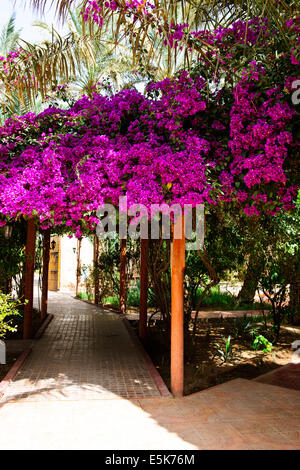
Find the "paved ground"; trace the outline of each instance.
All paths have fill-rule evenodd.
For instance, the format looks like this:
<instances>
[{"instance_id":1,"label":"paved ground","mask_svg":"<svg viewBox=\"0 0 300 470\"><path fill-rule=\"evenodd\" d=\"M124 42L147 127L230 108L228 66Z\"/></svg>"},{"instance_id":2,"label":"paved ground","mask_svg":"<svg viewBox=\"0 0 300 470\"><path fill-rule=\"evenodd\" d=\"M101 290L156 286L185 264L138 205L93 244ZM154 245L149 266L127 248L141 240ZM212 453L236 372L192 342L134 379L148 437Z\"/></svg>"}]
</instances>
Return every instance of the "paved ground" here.
<instances>
[{"instance_id":1,"label":"paved ground","mask_svg":"<svg viewBox=\"0 0 300 470\"><path fill-rule=\"evenodd\" d=\"M255 379L255 381L271 385L275 385L292 389L300 391L300 364L295 364L291 363L287 365L274 370Z\"/></svg>"},{"instance_id":2,"label":"paved ground","mask_svg":"<svg viewBox=\"0 0 300 470\"><path fill-rule=\"evenodd\" d=\"M0 410L0 449L110 449L115 450L130 449L164 450L231 449L251 450L258 449L300 449L300 395L297 391L240 379L238 379L191 396L180 399L169 398L121 399L66 401L55 400L42 402L38 401L10 403L4 405Z\"/></svg>"},{"instance_id":3,"label":"paved ground","mask_svg":"<svg viewBox=\"0 0 300 470\"><path fill-rule=\"evenodd\" d=\"M143 360L119 318L110 312L102 312L92 306L69 298L61 294L55 294L50 297L50 311L55 311L57 318L51 323L42 339L35 344L33 352L0 402L0 449L168 449L300 449L300 392L296 390L240 379L234 380L184 398L161 397Z\"/></svg>"},{"instance_id":4,"label":"paved ground","mask_svg":"<svg viewBox=\"0 0 300 470\"><path fill-rule=\"evenodd\" d=\"M212 310L208 309L206 310L202 310L198 312L198 320L204 320L220 318L235 318L252 317L263 316L263 310ZM126 313L126 318L130 320L139 320L139 312L130 311ZM159 319L161 314L154 314L148 313L148 318L152 317L152 319ZM195 319L195 312L192 312L191 317ZM267 313L267 311L264 312Z\"/></svg>"},{"instance_id":5,"label":"paved ground","mask_svg":"<svg viewBox=\"0 0 300 470\"><path fill-rule=\"evenodd\" d=\"M264 311L260 310L210 310L208 309L206 310L199 311L198 316L199 319L225 318L238 318L249 317L262 316ZM194 318L196 313L192 313L192 318Z\"/></svg>"},{"instance_id":6,"label":"paved ground","mask_svg":"<svg viewBox=\"0 0 300 470\"><path fill-rule=\"evenodd\" d=\"M101 310L91 305L72 298L69 294L51 293L49 299L49 312L55 315L42 338L34 343L33 351L2 399L2 402L14 401L75 400L123 397L128 397L132 398L161 396L143 358L132 341L124 324L116 313L106 310Z\"/></svg>"}]
</instances>

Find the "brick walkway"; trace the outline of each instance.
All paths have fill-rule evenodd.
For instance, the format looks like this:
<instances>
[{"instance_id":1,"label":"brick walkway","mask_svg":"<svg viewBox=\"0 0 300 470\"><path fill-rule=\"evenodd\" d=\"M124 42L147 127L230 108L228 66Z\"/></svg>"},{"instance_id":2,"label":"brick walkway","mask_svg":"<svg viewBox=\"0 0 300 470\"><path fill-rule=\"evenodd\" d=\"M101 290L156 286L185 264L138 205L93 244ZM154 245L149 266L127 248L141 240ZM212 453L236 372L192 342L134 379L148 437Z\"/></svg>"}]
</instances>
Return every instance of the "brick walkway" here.
<instances>
[{"instance_id":1,"label":"brick walkway","mask_svg":"<svg viewBox=\"0 0 300 470\"><path fill-rule=\"evenodd\" d=\"M0 449L99 449L114 450L151 449L166 450L229 449L300 449L300 391L248 380L237 379L183 398L161 397L140 353L131 339L123 323L116 314L101 310L62 294L51 294L49 311L55 313L55 318L50 324L43 337L35 343L33 351L0 402Z\"/></svg>"},{"instance_id":2,"label":"brick walkway","mask_svg":"<svg viewBox=\"0 0 300 470\"><path fill-rule=\"evenodd\" d=\"M50 293L49 302L49 312L55 315L52 321L41 339L34 342L32 352L6 393L2 398L2 402L12 401L77 400L124 397L129 398L161 396L157 387L142 356L132 341L124 324L117 314L107 310L102 310L61 293Z\"/></svg>"},{"instance_id":3,"label":"brick walkway","mask_svg":"<svg viewBox=\"0 0 300 470\"><path fill-rule=\"evenodd\" d=\"M285 366L281 367L259 377L253 380L258 382L267 384L274 385L300 391L300 364L296 364L290 363Z\"/></svg>"},{"instance_id":4,"label":"brick walkway","mask_svg":"<svg viewBox=\"0 0 300 470\"><path fill-rule=\"evenodd\" d=\"M237 379L184 398L165 398L121 399L64 401L58 400L17 402L0 405L0 449L63 449L160 450L226 450L230 449L243 450L276 450L300 449L300 395L298 391L241 379Z\"/></svg>"}]
</instances>

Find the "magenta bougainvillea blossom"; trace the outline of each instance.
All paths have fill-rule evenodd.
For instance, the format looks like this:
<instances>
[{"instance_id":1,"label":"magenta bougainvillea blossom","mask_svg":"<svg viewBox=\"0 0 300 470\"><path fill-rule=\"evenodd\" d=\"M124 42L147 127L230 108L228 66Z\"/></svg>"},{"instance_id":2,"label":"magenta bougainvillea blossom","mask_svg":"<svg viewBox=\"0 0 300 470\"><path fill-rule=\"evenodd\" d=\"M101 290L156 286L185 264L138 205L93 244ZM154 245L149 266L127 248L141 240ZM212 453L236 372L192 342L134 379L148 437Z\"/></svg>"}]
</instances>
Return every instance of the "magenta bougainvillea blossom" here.
<instances>
[{"instance_id":1,"label":"magenta bougainvillea blossom","mask_svg":"<svg viewBox=\"0 0 300 470\"><path fill-rule=\"evenodd\" d=\"M221 86L222 73L215 76L213 85L208 92L208 84L203 77L183 71L173 78L149 85L145 96L134 90L124 90L110 97L94 93L92 97L83 96L71 109L65 110L52 107L37 116L31 113L21 117L8 119L0 131L0 210L2 222L22 216L37 216L43 229L51 225L65 225L80 236L83 228L93 229L96 222L96 211L100 203L109 201L117 205L120 196L127 196L128 204L141 203L148 207L153 203L208 204L231 202L244 209L247 215L258 215L262 211L272 214L292 208L297 188L289 179L288 158L298 145L290 128L296 112L283 89L291 86L291 77L286 77L284 86L269 86L264 67L252 61L245 69L228 100ZM226 33L235 38L236 31L244 31L241 22ZM142 8L145 2L127 2L129 8L135 3L135 8ZM222 37L224 30L218 30L215 37ZM251 41L258 39L254 34Z\"/></svg>"}]
</instances>

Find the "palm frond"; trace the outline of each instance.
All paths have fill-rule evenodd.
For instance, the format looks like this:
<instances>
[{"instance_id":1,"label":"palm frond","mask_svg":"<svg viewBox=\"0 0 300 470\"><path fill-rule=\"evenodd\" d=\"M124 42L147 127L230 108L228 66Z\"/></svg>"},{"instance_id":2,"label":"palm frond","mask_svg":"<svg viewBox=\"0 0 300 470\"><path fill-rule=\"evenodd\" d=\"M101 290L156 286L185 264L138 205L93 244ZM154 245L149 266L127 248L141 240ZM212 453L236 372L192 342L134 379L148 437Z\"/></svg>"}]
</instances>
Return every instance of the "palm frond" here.
<instances>
[{"instance_id":1,"label":"palm frond","mask_svg":"<svg viewBox=\"0 0 300 470\"><path fill-rule=\"evenodd\" d=\"M13 13L6 24L2 27L0 34L0 54L5 55L6 55L17 46L17 44L20 34L21 30L16 30L15 21L16 16L15 13Z\"/></svg>"},{"instance_id":2,"label":"palm frond","mask_svg":"<svg viewBox=\"0 0 300 470\"><path fill-rule=\"evenodd\" d=\"M94 63L95 59L93 50L89 36L83 36L79 37L71 33L63 39L57 31L52 29L52 41L45 41L40 45L34 45L22 40L23 45L20 56L10 68L8 74L0 73L0 79L3 83L7 94L11 91L18 91L21 102L26 95L33 102L35 98L40 93L43 99L52 87L63 81L68 82L80 69L83 64Z\"/></svg>"},{"instance_id":3,"label":"palm frond","mask_svg":"<svg viewBox=\"0 0 300 470\"><path fill-rule=\"evenodd\" d=\"M220 26L228 27L234 22L239 19L247 21L255 16L265 16L281 31L284 41L284 24L287 18L294 16L297 9L297 0L285 1L287 0L258 0L254 2L250 0L151 0L154 6L149 15L145 15L141 9L135 13L135 21L123 10L127 0L114 0L118 7L115 11L108 8L104 10L103 25L98 27L91 16L86 25L82 19L74 21L76 16L70 13L72 7L78 7L78 11L85 11L88 5L88 0L30 0L30 5L37 10L44 12L46 6L54 6L58 17L65 21L69 16L74 25L70 34L65 38L60 38L53 34L52 42L39 49L29 49L33 56L26 62L16 66L15 75L22 74L26 77L21 85L22 93L27 93L27 87L30 83L29 76L35 75L42 94L46 93L47 87L59 79L69 80L74 72L79 70L88 62L86 52L95 56L102 53L100 45L104 43L109 35L114 49L122 45L131 50L132 59L130 63L133 69L142 64L147 68L159 67L162 62L165 75L170 76L180 63L190 68L193 59L204 55L210 46L203 40L193 41L190 33L196 29L214 29ZM176 24L189 23L184 38L181 44L183 50L179 53L175 48L169 47L169 29L172 22ZM79 28L80 21L82 26L82 35Z\"/></svg>"},{"instance_id":4,"label":"palm frond","mask_svg":"<svg viewBox=\"0 0 300 470\"><path fill-rule=\"evenodd\" d=\"M68 12L74 5L78 5L78 0L29 0L30 5L36 10L39 12L43 14L45 12L45 8L50 5L51 6L55 6L55 10L58 17L63 19L64 20L65 20L68 14ZM83 0L79 2L83 4L87 4L87 0ZM14 1L17 3L17 0Z\"/></svg>"}]
</instances>

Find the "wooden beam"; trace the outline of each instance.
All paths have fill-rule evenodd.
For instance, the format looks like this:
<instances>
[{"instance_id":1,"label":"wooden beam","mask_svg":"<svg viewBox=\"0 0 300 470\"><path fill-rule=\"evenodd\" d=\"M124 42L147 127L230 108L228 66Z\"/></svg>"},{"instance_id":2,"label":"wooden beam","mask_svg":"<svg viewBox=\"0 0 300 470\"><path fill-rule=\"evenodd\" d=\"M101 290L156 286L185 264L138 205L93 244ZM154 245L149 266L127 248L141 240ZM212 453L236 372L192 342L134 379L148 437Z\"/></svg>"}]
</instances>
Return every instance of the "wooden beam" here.
<instances>
[{"instance_id":1,"label":"wooden beam","mask_svg":"<svg viewBox=\"0 0 300 470\"><path fill-rule=\"evenodd\" d=\"M43 319L47 316L48 293L48 285L49 271L50 249L51 229L49 228L44 231L43 240L43 263L42 284L42 288L41 311L41 318Z\"/></svg>"},{"instance_id":2,"label":"wooden beam","mask_svg":"<svg viewBox=\"0 0 300 470\"><path fill-rule=\"evenodd\" d=\"M36 239L36 227L35 223L33 219L29 219L27 223L27 230L26 253L26 265L25 269L26 274L25 281L25 300L27 301L24 308L24 316L23 339L30 339L32 336L32 325L33 303L34 274L35 255Z\"/></svg>"},{"instance_id":3,"label":"wooden beam","mask_svg":"<svg viewBox=\"0 0 300 470\"><path fill-rule=\"evenodd\" d=\"M79 238L77 241L77 260L76 279L76 296L78 296L79 292L79 288L81 277L81 258L80 260L81 252L81 248L82 238Z\"/></svg>"},{"instance_id":4,"label":"wooden beam","mask_svg":"<svg viewBox=\"0 0 300 470\"><path fill-rule=\"evenodd\" d=\"M99 239L96 233L94 236L94 302L97 306L99 303L99 272L98 268L99 258Z\"/></svg>"},{"instance_id":5,"label":"wooden beam","mask_svg":"<svg viewBox=\"0 0 300 470\"><path fill-rule=\"evenodd\" d=\"M141 239L140 258L140 307L139 330L139 335L141 340L145 345L147 338L147 305L148 283L148 265L149 239Z\"/></svg>"},{"instance_id":6,"label":"wooden beam","mask_svg":"<svg viewBox=\"0 0 300 470\"><path fill-rule=\"evenodd\" d=\"M185 257L185 247L184 224L183 216L182 219L178 218L176 225L182 223L181 229L182 235L180 239L173 238L171 250L171 390L174 396L182 396L184 387L184 279ZM176 231L176 227L174 227L174 232Z\"/></svg>"},{"instance_id":7,"label":"wooden beam","mask_svg":"<svg viewBox=\"0 0 300 470\"><path fill-rule=\"evenodd\" d=\"M120 242L120 310L122 314L126 314L126 239L121 239Z\"/></svg>"}]
</instances>

